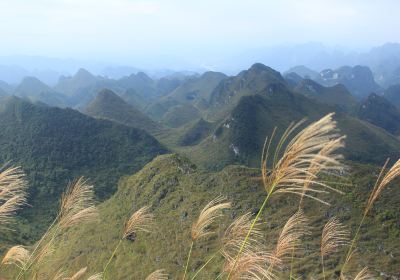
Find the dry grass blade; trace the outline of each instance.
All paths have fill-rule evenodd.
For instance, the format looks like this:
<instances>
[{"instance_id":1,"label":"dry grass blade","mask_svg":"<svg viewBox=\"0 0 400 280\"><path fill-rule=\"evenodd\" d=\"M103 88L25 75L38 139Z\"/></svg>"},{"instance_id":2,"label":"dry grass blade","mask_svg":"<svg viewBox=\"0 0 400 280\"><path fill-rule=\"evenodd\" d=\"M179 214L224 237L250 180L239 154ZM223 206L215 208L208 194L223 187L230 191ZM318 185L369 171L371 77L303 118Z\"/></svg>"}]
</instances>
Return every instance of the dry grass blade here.
<instances>
[{"instance_id":1,"label":"dry grass blade","mask_svg":"<svg viewBox=\"0 0 400 280\"><path fill-rule=\"evenodd\" d=\"M96 273L98 274L91 275L87 280L103 280L103 273Z\"/></svg>"},{"instance_id":2,"label":"dry grass blade","mask_svg":"<svg viewBox=\"0 0 400 280\"><path fill-rule=\"evenodd\" d=\"M244 279L259 279L272 280L277 278L273 270L269 269L268 266L274 258L272 255L262 252L256 253L247 251L240 255L239 259L235 263L235 259L227 259L227 260L223 269L223 272L230 273L229 279L235 280Z\"/></svg>"},{"instance_id":3,"label":"dry grass blade","mask_svg":"<svg viewBox=\"0 0 400 280\"><path fill-rule=\"evenodd\" d=\"M26 199L27 195L26 191L27 187L27 183L25 179L25 175L19 167L13 167L1 170L0 175L0 226L2 226L11 223L13 217L16 211L22 206L26 204Z\"/></svg>"},{"instance_id":4,"label":"dry grass blade","mask_svg":"<svg viewBox=\"0 0 400 280\"><path fill-rule=\"evenodd\" d=\"M226 199L220 196L214 199L205 206L201 212L196 222L192 225L191 234L192 240L194 241L209 235L213 233L213 232L209 230L209 226L213 223L214 220L221 216L221 211L224 209L230 208L231 204L222 202Z\"/></svg>"},{"instance_id":5,"label":"dry grass blade","mask_svg":"<svg viewBox=\"0 0 400 280\"><path fill-rule=\"evenodd\" d=\"M301 238L309 233L307 228L308 220L305 216L303 212L300 210L290 217L284 226L279 236L277 244L275 249L273 253L274 258L273 259L272 265L278 265L282 263L285 257L288 257L296 251L298 250L301 243Z\"/></svg>"},{"instance_id":6,"label":"dry grass blade","mask_svg":"<svg viewBox=\"0 0 400 280\"><path fill-rule=\"evenodd\" d=\"M335 216L326 223L323 229L320 250L321 256L323 257L335 252L341 247L349 244L349 238L350 234L348 230L341 223Z\"/></svg>"},{"instance_id":7,"label":"dry grass blade","mask_svg":"<svg viewBox=\"0 0 400 280\"><path fill-rule=\"evenodd\" d=\"M77 280L82 278L86 272L87 271L87 267L83 267L85 268L82 268L72 276L68 278L64 278L67 280Z\"/></svg>"},{"instance_id":8,"label":"dry grass blade","mask_svg":"<svg viewBox=\"0 0 400 280\"><path fill-rule=\"evenodd\" d=\"M30 252L22 246L18 245L19 246L14 246L9 249L3 258L1 264L11 265L12 264L17 266L21 268L21 267L25 267L30 256Z\"/></svg>"},{"instance_id":9,"label":"dry grass blade","mask_svg":"<svg viewBox=\"0 0 400 280\"><path fill-rule=\"evenodd\" d=\"M151 274L147 276L146 280L168 280L168 274L165 273L165 270L161 269L159 270L157 270L152 273Z\"/></svg>"},{"instance_id":10,"label":"dry grass blade","mask_svg":"<svg viewBox=\"0 0 400 280\"><path fill-rule=\"evenodd\" d=\"M388 171L383 177L384 170L387 166L388 160L386 162L381 171L380 175L368 200L366 208L364 212L365 216L369 211L377 199L384 188L392 181L397 177L400 175L400 158Z\"/></svg>"},{"instance_id":11,"label":"dry grass blade","mask_svg":"<svg viewBox=\"0 0 400 280\"><path fill-rule=\"evenodd\" d=\"M63 195L61 199L60 213L60 217L59 221L60 227L67 228L75 225L79 223L89 221L93 221L98 218L98 214L97 210L94 206L94 194L92 185L88 185L86 180L82 177L69 185L67 191Z\"/></svg>"},{"instance_id":12,"label":"dry grass blade","mask_svg":"<svg viewBox=\"0 0 400 280\"><path fill-rule=\"evenodd\" d=\"M58 270L53 277L52 280L58 280L65 279L65 272L62 268Z\"/></svg>"},{"instance_id":13,"label":"dry grass blade","mask_svg":"<svg viewBox=\"0 0 400 280\"><path fill-rule=\"evenodd\" d=\"M123 238L134 235L139 231L150 232L149 228L152 223L153 223L154 219L154 215L148 212L150 208L148 206L144 206L132 214L128 221L126 223L124 229Z\"/></svg>"},{"instance_id":14,"label":"dry grass blade","mask_svg":"<svg viewBox=\"0 0 400 280\"><path fill-rule=\"evenodd\" d=\"M356 276L354 279L355 280L372 280L376 279L369 271L367 267L364 267Z\"/></svg>"},{"instance_id":15,"label":"dry grass blade","mask_svg":"<svg viewBox=\"0 0 400 280\"><path fill-rule=\"evenodd\" d=\"M35 262L37 266L39 266L49 260L49 258L56 250L55 246L53 242L49 242L44 247L39 250L35 256L34 262Z\"/></svg>"},{"instance_id":16,"label":"dry grass blade","mask_svg":"<svg viewBox=\"0 0 400 280\"><path fill-rule=\"evenodd\" d=\"M342 165L338 160L342 157L334 152L338 149L342 147L344 138L335 133L336 129L336 122L332 120L333 114L332 113L311 124L298 133L287 145L283 153L279 159L280 150L289 137L302 122L291 126L285 131L276 148L274 158L271 165L270 172L267 171L267 164L270 147L272 141L270 140L262 155L262 174L265 188L268 193L278 192L283 193L291 193L306 197L315 198L315 194L325 192L337 190L324 183L319 182L317 176L318 173L341 169ZM321 186L323 190L311 189L311 185ZM321 199L315 199L317 200L324 203Z\"/></svg>"},{"instance_id":17,"label":"dry grass blade","mask_svg":"<svg viewBox=\"0 0 400 280\"><path fill-rule=\"evenodd\" d=\"M222 238L222 246L221 251L223 255L227 258L233 258L238 252L250 228L253 221L251 213L246 213L236 219L233 223L229 225L224 234ZM263 236L262 232L260 228L260 222L256 222L250 235L248 239L248 245L245 250L257 251L261 244Z\"/></svg>"}]
</instances>

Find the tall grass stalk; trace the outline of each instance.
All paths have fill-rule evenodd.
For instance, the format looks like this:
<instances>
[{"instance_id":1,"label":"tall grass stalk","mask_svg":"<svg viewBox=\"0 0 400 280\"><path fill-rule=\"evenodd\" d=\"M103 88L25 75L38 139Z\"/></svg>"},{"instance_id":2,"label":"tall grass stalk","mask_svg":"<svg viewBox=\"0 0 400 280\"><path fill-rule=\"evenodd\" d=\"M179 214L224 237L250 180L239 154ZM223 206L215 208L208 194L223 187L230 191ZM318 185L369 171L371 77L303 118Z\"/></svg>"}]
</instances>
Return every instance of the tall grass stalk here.
<instances>
[{"instance_id":1,"label":"tall grass stalk","mask_svg":"<svg viewBox=\"0 0 400 280\"><path fill-rule=\"evenodd\" d=\"M113 251L105 266L104 267L103 272L103 276L104 280L108 279L107 278L107 270L109 266L117 251L122 243L123 239L121 238L116 246Z\"/></svg>"},{"instance_id":2,"label":"tall grass stalk","mask_svg":"<svg viewBox=\"0 0 400 280\"><path fill-rule=\"evenodd\" d=\"M183 280L187 277L186 276L190 260L194 244L194 241L191 241L191 243L188 254L186 261L186 263L183 276L182 279Z\"/></svg>"},{"instance_id":3,"label":"tall grass stalk","mask_svg":"<svg viewBox=\"0 0 400 280\"><path fill-rule=\"evenodd\" d=\"M193 248L195 241L201 239L214 233L209 228L214 221L219 217L222 216L222 210L230 208L231 204L228 202L224 202L225 198L222 196L218 196L218 197L209 202L202 210L199 215L198 219L194 222L191 228L191 243L186 261L186 263L182 279L183 280L185 279L188 270Z\"/></svg>"},{"instance_id":4,"label":"tall grass stalk","mask_svg":"<svg viewBox=\"0 0 400 280\"><path fill-rule=\"evenodd\" d=\"M194 280L201 271L212 261L215 257L221 253L221 251L219 250L211 256L203 265L199 268L191 279L192 280Z\"/></svg>"},{"instance_id":5,"label":"tall grass stalk","mask_svg":"<svg viewBox=\"0 0 400 280\"><path fill-rule=\"evenodd\" d=\"M270 147L276 130L275 128L269 141L265 140L261 158L261 169L263 182L267 195L262 204L242 244L227 278L229 280L246 245L254 227L264 210L270 197L275 193L297 194L301 197L307 197L328 205L328 203L316 197L316 194L332 191L340 192L323 182L319 182L317 175L318 173L341 168L341 163L338 161L339 157L333 152L343 145L341 143L344 138L333 132L336 130L336 122L333 121L333 113L332 113L309 125L302 130L289 141L289 137L305 120L301 121L296 124L290 124L283 134L276 146L270 170L267 170L267 166ZM320 153L329 145L329 152L325 154ZM326 189L322 190L310 187L313 185ZM310 168L315 164L319 168ZM286 144L286 148L282 151L284 144ZM307 195L308 191L312 195ZM303 187L307 184L307 188Z\"/></svg>"},{"instance_id":6,"label":"tall grass stalk","mask_svg":"<svg viewBox=\"0 0 400 280\"><path fill-rule=\"evenodd\" d=\"M344 271L348 264L354 251L355 246L358 241L361 228L365 221L366 217L373 206L374 202L379 198L380 194L387 185L400 175L400 159L396 161L392 167L385 173L386 168L390 159L388 158L384 164L375 183L374 187L370 195L368 200L361 220L358 226L353 239L352 240L350 246L346 255L345 261L342 267L341 272L341 276L343 276Z\"/></svg>"},{"instance_id":7,"label":"tall grass stalk","mask_svg":"<svg viewBox=\"0 0 400 280\"><path fill-rule=\"evenodd\" d=\"M229 280L231 275L235 268L239 259L249 240L249 239L254 227L257 223L262 213L265 208L270 197L272 193L272 191L268 193L261 207L253 221L241 246L238 252L233 265L227 277L228 280Z\"/></svg>"},{"instance_id":8,"label":"tall grass stalk","mask_svg":"<svg viewBox=\"0 0 400 280\"><path fill-rule=\"evenodd\" d=\"M149 226L153 223L154 219L154 215L149 212L150 207L144 206L132 214L128 220L125 223L122 235L118 243L114 249L103 270L103 274L104 280L108 279L107 278L107 271L109 266L117 251L121 245L123 240L128 238L135 237L138 231L146 232L150 232Z\"/></svg>"}]
</instances>

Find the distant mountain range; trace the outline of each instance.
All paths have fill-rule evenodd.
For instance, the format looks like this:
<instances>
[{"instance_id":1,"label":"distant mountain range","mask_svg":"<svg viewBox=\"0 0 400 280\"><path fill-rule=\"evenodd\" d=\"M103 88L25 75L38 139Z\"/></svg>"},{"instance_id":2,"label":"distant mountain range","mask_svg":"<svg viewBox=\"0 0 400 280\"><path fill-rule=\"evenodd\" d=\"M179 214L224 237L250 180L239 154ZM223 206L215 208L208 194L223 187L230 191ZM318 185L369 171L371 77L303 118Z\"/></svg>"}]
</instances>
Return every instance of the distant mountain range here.
<instances>
[{"instance_id":1,"label":"distant mountain range","mask_svg":"<svg viewBox=\"0 0 400 280\"><path fill-rule=\"evenodd\" d=\"M312 80L308 79L303 79L294 87L294 91L298 92L302 94L311 99L315 100L320 103L331 105L343 110L350 111L357 103L356 98L347 90L345 86L341 84L337 84L330 86L325 87Z\"/></svg>"},{"instance_id":2,"label":"distant mountain range","mask_svg":"<svg viewBox=\"0 0 400 280\"><path fill-rule=\"evenodd\" d=\"M299 78L311 79L324 86L331 87L339 84L343 85L358 99L364 98L373 92L379 94L383 92L382 87L375 82L373 74L369 68L365 66L356 65L355 67L344 66L334 70L330 69L326 69L318 73L304 66L300 66L292 68L284 75L293 84L299 83ZM297 78L293 75L298 74Z\"/></svg>"},{"instance_id":3,"label":"distant mountain range","mask_svg":"<svg viewBox=\"0 0 400 280\"><path fill-rule=\"evenodd\" d=\"M120 79L113 79L101 76L96 76L84 69L80 69L72 76L62 76L53 88L34 77L26 77L16 86L12 86L4 82L0 82L0 96L15 95L29 101L43 103L61 108L70 107L78 109L92 116L108 119L152 132L159 130L162 125L172 128L179 128L195 122L201 118L205 121L214 123L228 116L242 97L249 95L257 95L263 92L296 92L316 102L330 106L336 110L350 114L358 115L357 107L372 93L382 96L399 110L400 104L399 85L394 85L385 89L376 83L370 69L365 66L344 66L334 70L328 69L324 70L319 73L304 66L293 67L282 76L279 72L260 63L256 63L248 70L242 71L236 76L228 76L219 72L206 72L202 75L187 76L179 74L158 79L154 79L142 72L131 74ZM117 114L113 112L112 106L124 108ZM376 125L381 122L373 121L369 118L361 118ZM369 109L377 110L374 106Z\"/></svg>"},{"instance_id":4,"label":"distant mountain range","mask_svg":"<svg viewBox=\"0 0 400 280\"><path fill-rule=\"evenodd\" d=\"M374 165L382 165L387 158L395 159L400 157L400 87L396 85L385 88L375 83L371 71L365 66L343 67L317 72L301 67L294 68L292 72L283 74L261 63L256 63L236 75L228 76L220 72L206 72L201 75L173 75L161 78L154 78L142 72L134 73L118 79L95 75L84 69L71 76L62 77L53 88L34 77L26 77L17 87L0 82L0 163L9 161L24 168L30 183L30 207L22 211L16 231L1 236L0 240L15 243L31 244L43 231L57 210L57 200L69 180L81 175L87 176L94 185L103 219L97 224L66 231L60 240L63 249L45 266L50 270L64 262L75 268L84 257L93 261L91 269L102 269L106 256L95 250L99 246L111 247L126 216L134 208L148 203L157 208L156 213L172 213L168 218L162 219L153 244L162 244L166 240L180 244L185 233L178 227L168 231L170 224L190 224L194 212L198 212L201 202L222 193L238 199L234 212L251 209L260 196L258 186L260 155L265 139L276 129L276 134L281 135L289 124L304 119L305 125L331 112L335 113L339 133L346 135L346 147L342 151L352 177L342 185L353 185L346 196L332 199L342 208L331 211L341 212L353 224L353 212L360 208L360 197L364 198L372 186L364 179L377 173ZM384 212L376 220L389 222L387 226L374 228L373 234L389 230L395 232L388 236L380 234L376 240L387 239L391 246L398 241L396 222L399 218L398 202L390 202L392 212ZM383 268L393 271L398 267L398 262L381 250ZM130 269L138 280L144 277L122 257L131 252L121 251L115 257ZM180 248L171 250L161 246L154 254L173 255L181 252ZM162 259L154 259L154 263L163 262L167 268L182 267L182 262L172 262ZM137 252L143 258L149 252L142 243L138 243ZM271 208L274 222L282 220L284 214ZM120 270L117 279L126 279L125 270ZM97 245L91 249L88 240L92 240ZM364 245L363 251L377 245ZM282 203L296 205L285 198ZM384 208L387 200L376 206ZM179 155L163 155L171 151ZM327 216L333 214L324 208ZM368 260L375 265L377 260ZM399 197L398 190L393 195Z\"/></svg>"},{"instance_id":5,"label":"distant mountain range","mask_svg":"<svg viewBox=\"0 0 400 280\"><path fill-rule=\"evenodd\" d=\"M397 111L382 111L380 106L369 106L366 110L366 114L377 115L373 118L365 118L359 109L362 103L358 101L344 86L339 84L328 88L308 79L303 79L295 86L287 81L280 73L264 65L258 63L236 75L222 79L211 92L207 102L203 103L204 106L196 108L196 114L191 114L189 119L187 112L174 110L174 117L182 122L178 127L172 124L172 131L166 131L156 136L162 142L174 146L176 150L186 155L198 164L207 168L218 169L230 163L241 163L246 165L257 166L259 159L259 155L265 136L271 134L275 126L282 130L291 122L306 117L311 120L317 118L331 111L336 111L340 130L347 135L346 159L364 162L381 162L387 157L395 157L400 155L400 141L396 138L397 130L388 129L387 123L394 120ZM163 102L166 111L177 106L183 107L181 103L175 102ZM190 96L191 90L186 92Z\"/></svg>"},{"instance_id":6,"label":"distant mountain range","mask_svg":"<svg viewBox=\"0 0 400 280\"><path fill-rule=\"evenodd\" d=\"M267 65L282 72L298 65L303 65L318 72L327 69L335 69L345 66L352 66L360 65L369 67L373 72L376 82L385 88L389 86L400 82L400 43L387 43L380 46L374 47L367 51L356 51L341 47L331 47L315 42L302 44L290 44L252 49L229 55L219 55L217 59L209 57L208 61L200 61L194 56L186 60L186 63L175 59L168 61L169 66L163 66L163 69L145 69L132 65L120 65L113 63L68 59L62 59L39 56L30 56L24 55L0 57L0 79L13 85L17 84L26 76L33 76L52 86L56 84L60 76L70 75L82 67L97 75L114 79L119 79L133 73L144 72L152 78L157 79L177 74L187 76L208 71L215 71L233 75L255 62L259 62ZM166 65L159 58L158 65ZM207 68L202 65L212 65Z\"/></svg>"}]
</instances>

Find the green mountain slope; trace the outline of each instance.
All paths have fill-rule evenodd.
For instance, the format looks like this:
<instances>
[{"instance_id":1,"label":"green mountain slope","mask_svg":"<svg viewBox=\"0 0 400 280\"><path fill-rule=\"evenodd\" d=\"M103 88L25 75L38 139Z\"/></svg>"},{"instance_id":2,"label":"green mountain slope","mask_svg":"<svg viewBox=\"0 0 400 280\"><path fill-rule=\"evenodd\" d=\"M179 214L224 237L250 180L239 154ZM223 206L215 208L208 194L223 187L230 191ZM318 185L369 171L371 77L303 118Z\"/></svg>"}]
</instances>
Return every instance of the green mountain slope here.
<instances>
[{"instance_id":1,"label":"green mountain slope","mask_svg":"<svg viewBox=\"0 0 400 280\"><path fill-rule=\"evenodd\" d=\"M298 92L305 95L307 97L316 101L320 103L331 105L336 107L340 110L349 110L356 106L357 102L353 96L350 93L344 86L339 84L331 87L325 87L320 85L312 80L304 79L294 88L294 91Z\"/></svg>"},{"instance_id":2,"label":"green mountain slope","mask_svg":"<svg viewBox=\"0 0 400 280\"><path fill-rule=\"evenodd\" d=\"M259 94L259 93L268 92L272 93L276 91L281 91L281 89L286 89L286 82L280 74L280 73L260 63L256 63L247 70L243 71L236 76L223 80L214 90L211 95L207 113L207 119L212 120L223 120L238 103L243 96Z\"/></svg>"},{"instance_id":3,"label":"green mountain slope","mask_svg":"<svg viewBox=\"0 0 400 280\"><path fill-rule=\"evenodd\" d=\"M358 113L358 117L377 126L382 128L391 133L395 135L400 135L400 111L396 107L383 97L375 94L370 94L367 99L362 102L359 108Z\"/></svg>"},{"instance_id":4,"label":"green mountain slope","mask_svg":"<svg viewBox=\"0 0 400 280\"><path fill-rule=\"evenodd\" d=\"M254 166L258 165L260 152L266 136L271 134L275 126L281 131L294 121L298 121L306 117L310 121L335 110L334 108L321 104L316 103L312 100L282 88L282 91L267 92L255 95L242 97L239 102L225 119L217 127L210 135L197 145L190 147L183 147L179 149L199 165L214 169L219 169L231 163L239 163ZM345 154L347 159L362 162L380 163L388 157L395 158L400 156L400 142L395 137L373 125L339 112L336 117L341 131L348 136L347 147Z\"/></svg>"},{"instance_id":5,"label":"green mountain slope","mask_svg":"<svg viewBox=\"0 0 400 280\"><path fill-rule=\"evenodd\" d=\"M55 87L56 90L68 96L68 105L75 108L84 108L88 103L94 99L99 91L105 88L107 88L113 91L119 95L126 95L127 98L123 97L128 103L135 99L140 100L140 102L131 103L136 107L142 109L156 99L174 90L183 81L180 79L171 79L163 78L158 80L154 80L142 72L130 75L117 80L106 77L92 75L91 73L84 69L80 69L76 74L70 77L61 77L58 83Z\"/></svg>"},{"instance_id":6,"label":"green mountain slope","mask_svg":"<svg viewBox=\"0 0 400 280\"><path fill-rule=\"evenodd\" d=\"M0 98L4 98L4 97L8 96L7 92L0 88Z\"/></svg>"},{"instance_id":7,"label":"green mountain slope","mask_svg":"<svg viewBox=\"0 0 400 280\"><path fill-rule=\"evenodd\" d=\"M343 84L356 98L361 99L366 97L373 92L378 93L382 92L382 88L375 82L372 71L367 67L358 65L353 67L345 66L339 68L335 70L328 69L321 72L319 76L315 80L319 83L325 86L333 86L339 84Z\"/></svg>"},{"instance_id":8,"label":"green mountain slope","mask_svg":"<svg viewBox=\"0 0 400 280\"><path fill-rule=\"evenodd\" d=\"M395 85L391 86L390 87L386 89L383 96L388 100L394 105L398 108L400 109L400 84Z\"/></svg>"},{"instance_id":9,"label":"green mountain slope","mask_svg":"<svg viewBox=\"0 0 400 280\"><path fill-rule=\"evenodd\" d=\"M30 242L55 213L55 208L60 194L64 189L68 181L82 175L89 177L96 184L95 193L99 199L105 199L114 193L116 183L122 175L129 174L138 170L155 156L166 152L165 148L146 132L104 120L97 120L70 109L53 108L42 105L35 105L17 98L12 97L0 103L0 163L10 161L16 165L21 165L28 176L30 183L30 203L33 207L27 208L22 213L21 227L17 234L11 234L12 238L19 238ZM27 217L34 220L28 225L24 224Z\"/></svg>"},{"instance_id":10,"label":"green mountain slope","mask_svg":"<svg viewBox=\"0 0 400 280\"><path fill-rule=\"evenodd\" d=\"M226 78L226 75L218 72L206 72L199 77L193 77L189 78L167 95L152 103L146 110L147 113L157 120L163 121L167 125L173 127L177 127L191 122L197 119L201 116L203 116L203 111L207 109L210 99L212 93L219 83Z\"/></svg>"},{"instance_id":11,"label":"green mountain slope","mask_svg":"<svg viewBox=\"0 0 400 280\"><path fill-rule=\"evenodd\" d=\"M290 73L295 73L305 79L314 79L318 77L319 75L319 73L303 65L299 65L291 68L285 72L285 74Z\"/></svg>"},{"instance_id":12,"label":"green mountain slope","mask_svg":"<svg viewBox=\"0 0 400 280\"><path fill-rule=\"evenodd\" d=\"M196 141L188 147L179 140L187 134L195 134L196 127L185 126L167 133L157 136L160 140L186 155L200 166L213 169L220 169L230 163L239 163L254 166L258 165L260 152L266 136L271 134L275 126L281 130L288 126L291 122L300 120L307 117L309 121L320 117L330 112L336 111L340 129L348 136L348 148L345 154L349 160L379 163L387 157L395 158L400 155L400 143L398 139L381 129L346 113L353 108L355 101L341 85L326 88L307 80L303 84L303 94L293 91L279 73L261 64L255 64L248 70L243 71L236 76L223 80L212 93L209 106L203 113L208 118L204 118L213 128L206 138L203 134L200 142ZM323 96L315 100L315 92L321 92ZM312 98L305 96L310 96L310 90L309 86L313 86L314 91ZM198 126L198 132L201 133L202 128ZM340 99L345 96L345 100Z\"/></svg>"},{"instance_id":13,"label":"green mountain slope","mask_svg":"<svg viewBox=\"0 0 400 280\"><path fill-rule=\"evenodd\" d=\"M218 220L216 230L220 236L225 227L238 215L248 212L256 213L264 198L265 191L260 183L258 170L235 166L229 166L220 172L210 173L198 170L187 160L175 155L165 155L157 158L136 174L125 178L120 182L118 192L110 199L99 205L101 218L99 223L89 224L68 231L59 238L58 249L42 271L55 273L61 266L73 273L84 266L88 266L89 274L101 271L119 240L124 223L132 212L146 205L150 206L156 221L150 233L139 233L134 241L124 240L111 263L109 272L113 279L143 279L153 270L164 268L174 280L181 277L190 243L190 227L196 217L207 202L219 195L225 195L232 203L232 209L225 212L224 217ZM338 187L346 192L345 196L336 195L324 196L333 206L329 207L307 200L305 204L305 213L310 217L313 235L306 241L304 256L293 268L306 279L311 279L311 275L320 275L318 252L321 227L328 217L336 215L352 229L357 223L362 213L363 204L372 186L377 170L371 167L356 166L349 170L348 179L339 181ZM400 230L396 222L400 218L399 211L400 188L387 189L374 208L373 215L368 217L365 225L362 229L359 251L356 257L361 266L367 265L376 273L383 273L394 276L398 275L399 258L391 257L399 254L399 242ZM265 227L263 231L269 251L275 246L278 233L288 218L297 210L298 198L286 194L275 197L271 200L263 217ZM193 276L195 269L200 267L218 248L219 240L213 236L198 243L194 246L189 276ZM222 258L218 257L199 275L199 279L214 279L220 270ZM328 260L327 273L333 274L344 258L344 252L339 252L340 258L332 257Z\"/></svg>"},{"instance_id":14,"label":"green mountain slope","mask_svg":"<svg viewBox=\"0 0 400 280\"><path fill-rule=\"evenodd\" d=\"M25 77L19 85L15 89L13 93L14 95L25 98L33 102L43 102L51 106L55 106L64 107L66 104L66 97L62 94L54 90L42 82L38 79L34 77Z\"/></svg>"},{"instance_id":15,"label":"green mountain slope","mask_svg":"<svg viewBox=\"0 0 400 280\"><path fill-rule=\"evenodd\" d=\"M209 102L210 96L215 87L223 80L227 78L225 74L217 72L206 72L198 78L193 78L184 83L169 94L168 97L171 97L177 100L181 103L187 103L191 104L199 109L202 109Z\"/></svg>"},{"instance_id":16,"label":"green mountain slope","mask_svg":"<svg viewBox=\"0 0 400 280\"><path fill-rule=\"evenodd\" d=\"M58 83L55 87L55 91L56 90L70 97L75 95L79 92L85 89L89 88L98 81L98 78L94 76L88 71L84 69L79 69L75 75L71 77L61 77Z\"/></svg>"},{"instance_id":17,"label":"green mountain slope","mask_svg":"<svg viewBox=\"0 0 400 280\"><path fill-rule=\"evenodd\" d=\"M7 83L3 81L0 80L0 89L7 93L11 93L13 89L12 86L11 86Z\"/></svg>"},{"instance_id":18,"label":"green mountain slope","mask_svg":"<svg viewBox=\"0 0 400 280\"><path fill-rule=\"evenodd\" d=\"M177 142L179 145L186 146L190 146L194 145L198 143L209 135L212 131L214 125L212 123L208 122L201 118L193 123L188 124L187 126L182 129L183 131L182 135L180 135L180 137Z\"/></svg>"},{"instance_id":19,"label":"green mountain slope","mask_svg":"<svg viewBox=\"0 0 400 280\"><path fill-rule=\"evenodd\" d=\"M176 79L172 78L170 79L164 78L157 80L151 79L146 73L140 72L117 80L117 86L126 89L132 89L138 93L141 97L149 101L153 101L157 98L159 98L169 93L182 83L182 79Z\"/></svg>"},{"instance_id":20,"label":"green mountain slope","mask_svg":"<svg viewBox=\"0 0 400 280\"><path fill-rule=\"evenodd\" d=\"M303 79L301 76L294 72L290 72L285 74L284 73L284 77L287 83L293 88L297 86Z\"/></svg>"},{"instance_id":21,"label":"green mountain slope","mask_svg":"<svg viewBox=\"0 0 400 280\"><path fill-rule=\"evenodd\" d=\"M96 98L89 103L83 111L90 116L102 119L107 119L129 126L142 129L150 132L154 132L162 128L161 126L153 121L143 113L131 105L127 103L120 97L110 90L104 89L97 94Z\"/></svg>"},{"instance_id":22,"label":"green mountain slope","mask_svg":"<svg viewBox=\"0 0 400 280\"><path fill-rule=\"evenodd\" d=\"M147 96L140 95L140 94L133 89L128 89L123 93L121 94L121 98L126 102L129 104L130 104L142 111L144 111L144 110L149 103L150 101Z\"/></svg>"}]
</instances>

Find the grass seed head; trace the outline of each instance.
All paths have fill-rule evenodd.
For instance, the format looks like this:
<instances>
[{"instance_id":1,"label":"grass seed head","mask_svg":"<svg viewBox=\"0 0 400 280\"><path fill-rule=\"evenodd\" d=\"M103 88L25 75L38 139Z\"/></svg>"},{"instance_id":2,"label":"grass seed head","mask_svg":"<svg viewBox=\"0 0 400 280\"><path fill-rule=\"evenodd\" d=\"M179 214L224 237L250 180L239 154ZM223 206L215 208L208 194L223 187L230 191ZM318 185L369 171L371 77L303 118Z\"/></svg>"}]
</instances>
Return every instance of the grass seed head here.
<instances>
[{"instance_id":1,"label":"grass seed head","mask_svg":"<svg viewBox=\"0 0 400 280\"><path fill-rule=\"evenodd\" d=\"M226 199L220 196L211 201L204 207L195 223L193 223L191 231L191 236L193 241L200 239L213 233L209 228L209 227L216 219L222 215L221 212L225 209L230 208L231 204L226 202L222 202Z\"/></svg>"}]
</instances>

